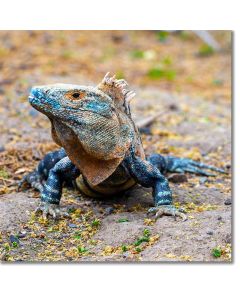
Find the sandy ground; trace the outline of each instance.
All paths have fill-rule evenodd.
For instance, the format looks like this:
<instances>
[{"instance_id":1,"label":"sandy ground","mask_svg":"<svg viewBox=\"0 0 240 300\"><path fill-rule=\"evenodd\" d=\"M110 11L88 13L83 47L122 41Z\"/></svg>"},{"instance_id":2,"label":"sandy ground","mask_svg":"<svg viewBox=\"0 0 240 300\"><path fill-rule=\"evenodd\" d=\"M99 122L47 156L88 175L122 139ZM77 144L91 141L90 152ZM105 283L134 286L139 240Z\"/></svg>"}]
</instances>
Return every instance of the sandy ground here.
<instances>
[{"instance_id":1,"label":"sandy ground","mask_svg":"<svg viewBox=\"0 0 240 300\"><path fill-rule=\"evenodd\" d=\"M153 262L162 261L230 261L231 227L232 218L231 209L231 183L230 174L208 178L187 174L187 183L171 183L174 195L174 201L177 206L182 206L187 210L188 218L186 222L165 216L155 222L147 214L147 209L153 205L151 190L140 187L135 188L124 195L102 201L98 201L79 195L74 191L65 191L61 205L67 209L72 208L72 219L45 222L32 214L38 203L38 194L32 190L16 193L16 183L21 176L34 167L47 149L40 149L39 144L52 145L48 123L45 117L32 110L27 102L15 102L7 105L14 105L15 112L21 111L21 115L13 115L9 106L1 121L6 132L1 135L0 143L2 154L6 156L15 157L14 148L19 154L20 165L14 176L9 179L11 183L0 197L0 208L1 214L0 223L2 260L15 261L149 261ZM137 100L133 102L133 113L136 120L157 111L166 111L149 130L148 134L143 134L143 142L147 153L156 152L200 159L205 162L231 170L231 158L230 103L223 101L208 101L179 94L161 92L156 88L137 88ZM212 252L220 249L221 257L215 257ZM139 242L142 236L147 236L147 241ZM8 148L4 150L4 144L10 144Z\"/></svg>"}]
</instances>

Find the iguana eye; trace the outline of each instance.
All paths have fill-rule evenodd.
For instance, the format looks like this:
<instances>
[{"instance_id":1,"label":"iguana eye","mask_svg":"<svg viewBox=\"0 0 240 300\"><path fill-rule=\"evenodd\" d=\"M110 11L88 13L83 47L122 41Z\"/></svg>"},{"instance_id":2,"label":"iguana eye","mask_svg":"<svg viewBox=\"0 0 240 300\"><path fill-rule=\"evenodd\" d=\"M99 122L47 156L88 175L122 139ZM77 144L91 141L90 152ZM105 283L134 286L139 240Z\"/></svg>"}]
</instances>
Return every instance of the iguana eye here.
<instances>
[{"instance_id":1,"label":"iguana eye","mask_svg":"<svg viewBox=\"0 0 240 300\"><path fill-rule=\"evenodd\" d=\"M80 95L80 93L73 93L72 96L73 98L78 99Z\"/></svg>"},{"instance_id":2,"label":"iguana eye","mask_svg":"<svg viewBox=\"0 0 240 300\"><path fill-rule=\"evenodd\" d=\"M79 91L78 91L74 91L72 92L68 92L64 95L70 100L78 100L82 99L85 95L87 93Z\"/></svg>"}]
</instances>

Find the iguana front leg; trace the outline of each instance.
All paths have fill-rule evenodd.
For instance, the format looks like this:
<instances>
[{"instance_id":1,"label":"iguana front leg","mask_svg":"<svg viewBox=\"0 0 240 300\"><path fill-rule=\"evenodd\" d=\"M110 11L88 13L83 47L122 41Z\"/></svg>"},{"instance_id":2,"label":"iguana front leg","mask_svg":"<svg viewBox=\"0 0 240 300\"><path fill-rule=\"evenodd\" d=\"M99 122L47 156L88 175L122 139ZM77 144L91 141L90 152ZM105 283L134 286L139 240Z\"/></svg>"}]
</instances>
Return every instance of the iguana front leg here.
<instances>
[{"instance_id":1,"label":"iguana front leg","mask_svg":"<svg viewBox=\"0 0 240 300\"><path fill-rule=\"evenodd\" d=\"M19 182L18 186L18 190L20 190L23 186L27 185L38 190L40 192L42 192L44 183L48 177L49 173L49 172L55 165L55 164L63 158L67 156L66 151L62 148L59 150L53 151L46 154L42 160L39 163L36 169L23 177L21 181Z\"/></svg>"},{"instance_id":2,"label":"iguana front leg","mask_svg":"<svg viewBox=\"0 0 240 300\"><path fill-rule=\"evenodd\" d=\"M67 216L67 213L60 210L59 205L62 193L62 189L64 181L75 180L80 174L80 172L70 160L68 157L65 157L58 162L57 162L53 168L49 172L46 182L43 187L41 194L41 205L37 208L36 213L41 212L45 218L50 214L53 218L57 218L61 216Z\"/></svg>"},{"instance_id":3,"label":"iguana front leg","mask_svg":"<svg viewBox=\"0 0 240 300\"><path fill-rule=\"evenodd\" d=\"M155 213L155 217L157 218L163 215L178 216L185 220L187 219L186 215L180 210L182 209L177 209L172 203L172 193L167 180L161 173L159 169L150 162L146 160L142 160L142 159L134 155L134 151L130 151L129 155L125 158L123 163L126 168L133 178L141 185L145 187L152 187L153 191L153 195L155 207L149 209L149 213Z\"/></svg>"}]
</instances>

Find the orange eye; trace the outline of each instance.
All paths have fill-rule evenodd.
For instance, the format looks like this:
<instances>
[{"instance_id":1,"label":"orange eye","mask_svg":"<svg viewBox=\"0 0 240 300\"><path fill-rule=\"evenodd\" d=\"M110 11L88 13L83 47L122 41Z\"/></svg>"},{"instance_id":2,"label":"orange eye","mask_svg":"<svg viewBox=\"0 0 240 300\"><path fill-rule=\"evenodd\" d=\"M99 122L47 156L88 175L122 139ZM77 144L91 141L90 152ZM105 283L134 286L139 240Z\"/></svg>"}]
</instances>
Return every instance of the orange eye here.
<instances>
[{"instance_id":1,"label":"orange eye","mask_svg":"<svg viewBox=\"0 0 240 300\"><path fill-rule=\"evenodd\" d=\"M68 92L64 95L70 100L78 100L82 99L85 95L86 93L78 91L73 91L75 92Z\"/></svg>"}]
</instances>

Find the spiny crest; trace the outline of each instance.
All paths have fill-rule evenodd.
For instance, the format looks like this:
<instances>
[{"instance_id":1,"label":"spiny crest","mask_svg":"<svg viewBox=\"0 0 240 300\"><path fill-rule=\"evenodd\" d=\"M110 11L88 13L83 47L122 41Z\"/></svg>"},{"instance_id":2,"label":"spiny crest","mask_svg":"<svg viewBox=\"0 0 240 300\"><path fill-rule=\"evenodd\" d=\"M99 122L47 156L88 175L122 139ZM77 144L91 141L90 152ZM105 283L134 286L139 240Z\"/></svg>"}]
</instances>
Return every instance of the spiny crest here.
<instances>
[{"instance_id":1,"label":"spiny crest","mask_svg":"<svg viewBox=\"0 0 240 300\"><path fill-rule=\"evenodd\" d=\"M128 83L123 79L116 79L116 75L115 75L111 77L109 75L109 71L104 77L102 81L98 86L98 89L102 90L102 91L110 96L114 101L117 106L118 107L123 111L129 114L130 114L129 105L130 102L136 94L135 92L125 89L128 85Z\"/></svg>"}]
</instances>

